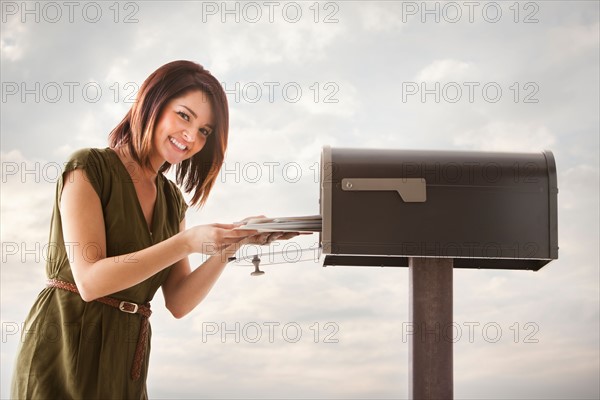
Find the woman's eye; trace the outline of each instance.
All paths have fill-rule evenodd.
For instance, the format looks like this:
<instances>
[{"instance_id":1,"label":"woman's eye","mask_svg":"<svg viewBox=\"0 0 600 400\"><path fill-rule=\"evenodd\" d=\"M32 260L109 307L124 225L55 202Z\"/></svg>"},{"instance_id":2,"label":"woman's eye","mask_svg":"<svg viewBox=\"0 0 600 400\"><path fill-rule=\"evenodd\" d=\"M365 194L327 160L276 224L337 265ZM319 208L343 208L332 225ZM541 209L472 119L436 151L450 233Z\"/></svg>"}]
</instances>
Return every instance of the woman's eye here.
<instances>
[{"instance_id":1,"label":"woman's eye","mask_svg":"<svg viewBox=\"0 0 600 400\"><path fill-rule=\"evenodd\" d=\"M181 111L177 111L177 114L183 118L185 120L189 122L190 120L189 116L185 113Z\"/></svg>"},{"instance_id":2,"label":"woman's eye","mask_svg":"<svg viewBox=\"0 0 600 400\"><path fill-rule=\"evenodd\" d=\"M205 137L208 137L212 132L212 131L205 129L200 129L200 133Z\"/></svg>"}]
</instances>

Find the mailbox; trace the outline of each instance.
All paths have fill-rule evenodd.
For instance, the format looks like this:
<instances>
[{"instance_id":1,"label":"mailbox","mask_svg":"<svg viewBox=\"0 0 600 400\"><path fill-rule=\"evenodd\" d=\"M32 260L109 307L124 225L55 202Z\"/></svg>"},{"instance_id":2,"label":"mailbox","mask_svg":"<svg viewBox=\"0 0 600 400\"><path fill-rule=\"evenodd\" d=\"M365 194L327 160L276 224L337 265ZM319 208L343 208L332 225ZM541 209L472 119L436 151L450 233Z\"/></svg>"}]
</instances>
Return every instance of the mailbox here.
<instances>
[{"instance_id":1,"label":"mailbox","mask_svg":"<svg viewBox=\"0 0 600 400\"><path fill-rule=\"evenodd\" d=\"M557 181L555 161L552 152L526 153L356 149L323 147L321 158L320 204L322 220L321 242L325 265L389 266L408 266L408 257L453 258L455 268L470 268L537 270L558 257L557 220Z\"/></svg>"}]
</instances>

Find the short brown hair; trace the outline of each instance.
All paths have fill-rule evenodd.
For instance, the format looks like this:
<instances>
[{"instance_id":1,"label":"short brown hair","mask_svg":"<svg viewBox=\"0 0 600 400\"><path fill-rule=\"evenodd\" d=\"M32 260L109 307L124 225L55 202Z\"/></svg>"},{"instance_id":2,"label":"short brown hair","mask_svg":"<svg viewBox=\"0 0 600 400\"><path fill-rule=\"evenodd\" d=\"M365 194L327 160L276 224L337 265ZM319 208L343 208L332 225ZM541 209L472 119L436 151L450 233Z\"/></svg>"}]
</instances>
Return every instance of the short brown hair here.
<instances>
[{"instance_id":1,"label":"short brown hair","mask_svg":"<svg viewBox=\"0 0 600 400\"><path fill-rule=\"evenodd\" d=\"M152 73L141 86L135 102L123 119L109 134L109 144L111 148L126 144L132 156L140 165L150 166L150 154L155 125L165 105L173 98L182 96L191 91L199 90L209 97L214 119L214 131L208 137L202 150L189 159L183 161L176 166L176 182L188 193L194 190L190 204L200 207L205 203L218 175L224 160L228 137L229 119L227 98L219 81L204 67L191 61L180 60L165 64ZM159 170L160 173L170 170L171 164L165 162Z\"/></svg>"}]
</instances>

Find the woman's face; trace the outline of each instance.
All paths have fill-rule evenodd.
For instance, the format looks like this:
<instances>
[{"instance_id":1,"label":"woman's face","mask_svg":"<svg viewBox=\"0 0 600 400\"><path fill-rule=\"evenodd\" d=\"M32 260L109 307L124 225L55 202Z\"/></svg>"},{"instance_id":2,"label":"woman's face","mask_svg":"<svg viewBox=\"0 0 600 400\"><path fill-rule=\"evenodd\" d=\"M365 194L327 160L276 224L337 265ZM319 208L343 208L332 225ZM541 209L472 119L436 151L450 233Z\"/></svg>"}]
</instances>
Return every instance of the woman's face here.
<instances>
[{"instance_id":1,"label":"woman's face","mask_svg":"<svg viewBox=\"0 0 600 400\"><path fill-rule=\"evenodd\" d=\"M167 162L174 165L193 156L203 148L209 135L213 134L214 124L211 105L208 96L196 89L184 95L170 100L164 107L155 126L153 138L153 156Z\"/></svg>"}]
</instances>

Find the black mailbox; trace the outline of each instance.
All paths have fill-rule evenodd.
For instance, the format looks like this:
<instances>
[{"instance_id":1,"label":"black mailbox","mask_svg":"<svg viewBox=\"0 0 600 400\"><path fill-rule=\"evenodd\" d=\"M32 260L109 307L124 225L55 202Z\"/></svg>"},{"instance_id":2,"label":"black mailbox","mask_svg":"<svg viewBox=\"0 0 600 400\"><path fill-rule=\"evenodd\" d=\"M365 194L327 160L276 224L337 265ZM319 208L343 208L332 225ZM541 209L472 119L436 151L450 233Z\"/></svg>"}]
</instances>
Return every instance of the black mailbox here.
<instances>
[{"instance_id":1,"label":"black mailbox","mask_svg":"<svg viewBox=\"0 0 600 400\"><path fill-rule=\"evenodd\" d=\"M321 191L320 202L322 221L321 243L326 265L397 266L408 266L408 257L452 258L456 268L478 268L538 270L553 259L558 259L557 218L557 181L555 160L552 152L524 153L355 149L323 147L321 159Z\"/></svg>"}]
</instances>

